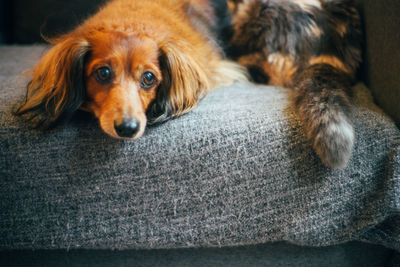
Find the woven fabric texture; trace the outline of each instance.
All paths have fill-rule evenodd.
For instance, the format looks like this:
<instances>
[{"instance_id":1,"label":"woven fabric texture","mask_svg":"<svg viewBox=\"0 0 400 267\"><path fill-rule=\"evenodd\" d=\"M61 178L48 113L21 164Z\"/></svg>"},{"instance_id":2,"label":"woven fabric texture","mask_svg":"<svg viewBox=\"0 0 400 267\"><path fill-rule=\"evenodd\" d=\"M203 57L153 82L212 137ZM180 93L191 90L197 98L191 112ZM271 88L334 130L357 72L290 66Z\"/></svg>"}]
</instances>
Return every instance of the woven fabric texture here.
<instances>
[{"instance_id":1,"label":"woven fabric texture","mask_svg":"<svg viewBox=\"0 0 400 267\"><path fill-rule=\"evenodd\" d=\"M30 129L11 113L11 109L25 94L25 79L20 74L35 64L45 50L45 46L0 47L0 249L39 249L70 248L117 249L199 247L231 246L280 241L288 241L295 244L318 246L332 245L354 240L369 242L400 250L400 133L392 121L373 104L367 89L361 84L354 87L354 124L356 131L356 141L353 155L347 169L334 171L323 166L306 139L299 119L288 104L286 93L283 88L238 84L216 90L210 94L189 114L155 127L148 128L144 136L136 141L122 141L111 139L102 132L94 118L80 111L67 125L45 132Z\"/></svg>"}]
</instances>

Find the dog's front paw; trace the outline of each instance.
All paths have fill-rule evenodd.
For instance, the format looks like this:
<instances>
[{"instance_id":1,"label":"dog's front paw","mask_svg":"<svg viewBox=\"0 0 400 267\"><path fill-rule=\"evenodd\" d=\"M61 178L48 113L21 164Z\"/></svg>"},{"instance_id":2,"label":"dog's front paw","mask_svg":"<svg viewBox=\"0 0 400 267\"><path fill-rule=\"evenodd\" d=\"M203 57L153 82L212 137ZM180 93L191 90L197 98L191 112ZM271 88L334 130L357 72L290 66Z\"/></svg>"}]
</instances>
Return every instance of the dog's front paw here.
<instances>
[{"instance_id":1,"label":"dog's front paw","mask_svg":"<svg viewBox=\"0 0 400 267\"><path fill-rule=\"evenodd\" d=\"M336 118L326 123L322 123L318 125L314 125L311 136L310 136L312 143L314 149L321 159L324 164L334 169L341 169L345 167L350 159L355 138L354 129L350 121L344 116L340 116L340 118Z\"/></svg>"}]
</instances>

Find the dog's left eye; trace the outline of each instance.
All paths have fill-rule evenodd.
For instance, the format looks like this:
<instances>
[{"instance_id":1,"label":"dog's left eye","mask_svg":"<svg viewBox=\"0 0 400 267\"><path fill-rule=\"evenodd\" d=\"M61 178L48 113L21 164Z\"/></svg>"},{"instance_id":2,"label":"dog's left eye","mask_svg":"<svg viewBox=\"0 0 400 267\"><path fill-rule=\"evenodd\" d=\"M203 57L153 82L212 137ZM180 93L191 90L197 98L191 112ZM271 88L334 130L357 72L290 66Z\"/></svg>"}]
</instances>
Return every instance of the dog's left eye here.
<instances>
[{"instance_id":1,"label":"dog's left eye","mask_svg":"<svg viewBox=\"0 0 400 267\"><path fill-rule=\"evenodd\" d=\"M156 85L157 79L154 73L150 72L151 71L147 71L143 73L140 80L140 85L143 89L147 89L151 88L155 83Z\"/></svg>"}]
</instances>

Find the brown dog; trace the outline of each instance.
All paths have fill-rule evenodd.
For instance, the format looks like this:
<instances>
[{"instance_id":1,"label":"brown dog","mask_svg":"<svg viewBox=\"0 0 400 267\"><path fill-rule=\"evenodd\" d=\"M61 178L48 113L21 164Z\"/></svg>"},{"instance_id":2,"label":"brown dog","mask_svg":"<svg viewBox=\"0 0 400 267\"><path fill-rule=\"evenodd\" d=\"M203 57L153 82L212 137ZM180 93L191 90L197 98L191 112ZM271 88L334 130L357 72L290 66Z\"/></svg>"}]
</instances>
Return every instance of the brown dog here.
<instances>
[{"instance_id":1,"label":"brown dog","mask_svg":"<svg viewBox=\"0 0 400 267\"><path fill-rule=\"evenodd\" d=\"M231 83L235 80L245 79L244 70L234 63L224 60L221 49L217 44L214 28L215 21L214 12L208 1L200 0L114 0L105 6L96 14L73 31L55 40L52 48L32 70L32 79L28 86L27 101L18 109L17 114L23 115L37 127L47 128L69 117L74 111L81 109L91 112L98 118L102 129L112 137L134 139L141 137L148 122L157 122L181 115L193 108L202 96L214 88Z\"/></svg>"}]
</instances>

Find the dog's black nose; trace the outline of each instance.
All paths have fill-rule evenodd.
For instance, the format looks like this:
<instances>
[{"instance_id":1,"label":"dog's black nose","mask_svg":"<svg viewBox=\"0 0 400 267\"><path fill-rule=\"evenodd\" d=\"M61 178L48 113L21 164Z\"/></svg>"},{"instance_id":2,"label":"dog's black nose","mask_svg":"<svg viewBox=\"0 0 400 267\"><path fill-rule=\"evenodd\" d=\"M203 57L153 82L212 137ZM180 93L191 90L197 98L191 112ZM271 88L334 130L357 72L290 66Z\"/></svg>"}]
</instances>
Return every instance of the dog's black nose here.
<instances>
[{"instance_id":1,"label":"dog's black nose","mask_svg":"<svg viewBox=\"0 0 400 267\"><path fill-rule=\"evenodd\" d=\"M123 123L118 123L116 119L116 121L114 121L114 126L117 134L121 137L130 138L134 136L138 131L140 127L140 122L135 119L126 119L121 122Z\"/></svg>"}]
</instances>

